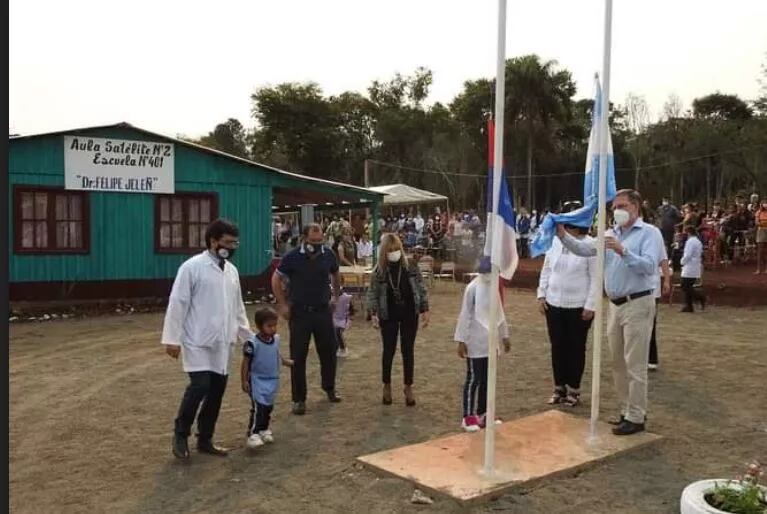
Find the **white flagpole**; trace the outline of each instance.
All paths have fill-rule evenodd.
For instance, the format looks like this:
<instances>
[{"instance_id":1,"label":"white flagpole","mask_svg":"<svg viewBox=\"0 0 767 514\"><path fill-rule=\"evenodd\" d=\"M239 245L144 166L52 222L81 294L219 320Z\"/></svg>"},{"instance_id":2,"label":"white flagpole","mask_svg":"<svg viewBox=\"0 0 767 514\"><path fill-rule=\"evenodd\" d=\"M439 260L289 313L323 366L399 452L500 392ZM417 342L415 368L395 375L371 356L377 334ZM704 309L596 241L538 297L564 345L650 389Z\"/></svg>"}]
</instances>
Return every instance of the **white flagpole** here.
<instances>
[{"instance_id":1,"label":"white flagpole","mask_svg":"<svg viewBox=\"0 0 767 514\"><path fill-rule=\"evenodd\" d=\"M491 260L497 262L496 256L497 244L494 237L497 232L497 217L499 206L501 179L503 171L504 112L505 96L505 50L506 28L506 0L499 0L498 7L497 69L496 74L494 126L494 149L492 207L488 222L488 230L486 236L490 238ZM493 262L491 276L491 283L492 299L489 320L488 380L487 393L487 405L485 435L484 473L487 477L493 474L494 466L496 382L499 341L498 325L500 305L499 284L499 267Z\"/></svg>"},{"instance_id":2,"label":"white flagpole","mask_svg":"<svg viewBox=\"0 0 767 514\"><path fill-rule=\"evenodd\" d=\"M612 0L605 0L605 20L603 58L602 87L600 114L600 124L598 132L599 154L598 216L597 229L598 238L597 265L597 275L596 279L599 287L595 316L592 374L592 387L590 433L591 438L595 438L600 405L601 348L603 337L603 317L604 307L603 294L605 247L606 204L607 166L607 154L609 127L609 98L610 76L611 42Z\"/></svg>"}]
</instances>

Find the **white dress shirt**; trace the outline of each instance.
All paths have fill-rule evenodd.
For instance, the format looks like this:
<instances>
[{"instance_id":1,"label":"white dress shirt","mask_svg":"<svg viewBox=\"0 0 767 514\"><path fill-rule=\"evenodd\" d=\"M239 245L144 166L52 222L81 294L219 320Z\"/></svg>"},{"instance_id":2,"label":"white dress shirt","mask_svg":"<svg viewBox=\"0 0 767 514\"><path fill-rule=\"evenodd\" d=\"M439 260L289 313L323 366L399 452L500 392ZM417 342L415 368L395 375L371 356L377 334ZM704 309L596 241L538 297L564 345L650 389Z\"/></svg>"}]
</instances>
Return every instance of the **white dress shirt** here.
<instances>
[{"instance_id":1,"label":"white dress shirt","mask_svg":"<svg viewBox=\"0 0 767 514\"><path fill-rule=\"evenodd\" d=\"M690 236L685 243L683 255L681 261L682 268L681 277L686 278L700 278L702 271L702 265L701 265L703 249L701 241L695 236Z\"/></svg>"},{"instance_id":2,"label":"white dress shirt","mask_svg":"<svg viewBox=\"0 0 767 514\"><path fill-rule=\"evenodd\" d=\"M582 257L573 253L563 246L558 238L554 238L552 245L546 255L539 279L539 285L537 293L538 299L545 299L548 304L560 308L583 308L594 312L597 295L601 293L599 285L596 280L596 257ZM592 238L585 236L584 241L592 244Z\"/></svg>"},{"instance_id":3,"label":"white dress shirt","mask_svg":"<svg viewBox=\"0 0 767 514\"><path fill-rule=\"evenodd\" d=\"M662 290L663 270L661 266L659 266L658 271L656 278L656 283L654 291L654 296L657 300L657 298L661 298L662 294ZM664 263L662 262L668 260L667 252L664 244L661 249L661 253L659 256L659 263Z\"/></svg>"},{"instance_id":4,"label":"white dress shirt","mask_svg":"<svg viewBox=\"0 0 767 514\"><path fill-rule=\"evenodd\" d=\"M488 317L490 309L490 284L484 283L481 276L474 278L468 285L464 293L463 302L456 327L454 340L458 342L464 342L467 348L468 358L479 358L488 357L489 341ZM509 331L504 312L501 311L498 323L499 341L509 337ZM500 297L500 292L496 292Z\"/></svg>"},{"instance_id":5,"label":"white dress shirt","mask_svg":"<svg viewBox=\"0 0 767 514\"><path fill-rule=\"evenodd\" d=\"M230 347L239 337L243 342L253 336L247 317L242 297L238 271L234 265L226 261L223 271L219 266L218 258L206 250L184 262L179 268L170 296L163 327L162 344L181 346L184 372L209 371L227 375Z\"/></svg>"},{"instance_id":6,"label":"white dress shirt","mask_svg":"<svg viewBox=\"0 0 767 514\"><path fill-rule=\"evenodd\" d=\"M357 243L357 256L361 259L365 258L372 257L373 249L372 241L363 242L361 241Z\"/></svg>"}]
</instances>

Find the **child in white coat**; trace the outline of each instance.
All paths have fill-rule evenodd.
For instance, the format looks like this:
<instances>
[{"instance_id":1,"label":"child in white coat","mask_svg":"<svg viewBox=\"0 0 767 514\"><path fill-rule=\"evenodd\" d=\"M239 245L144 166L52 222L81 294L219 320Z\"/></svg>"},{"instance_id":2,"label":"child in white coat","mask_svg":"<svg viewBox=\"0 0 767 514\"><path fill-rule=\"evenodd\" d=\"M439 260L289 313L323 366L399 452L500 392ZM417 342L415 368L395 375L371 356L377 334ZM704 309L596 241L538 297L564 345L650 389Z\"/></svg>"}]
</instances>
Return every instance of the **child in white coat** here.
<instances>
[{"instance_id":1,"label":"child in white coat","mask_svg":"<svg viewBox=\"0 0 767 514\"><path fill-rule=\"evenodd\" d=\"M457 324L454 338L458 345L457 352L460 357L466 359L467 369L462 401L463 410L462 427L466 432L476 432L485 426L485 418L487 399L487 380L489 345L489 316L492 294L500 295L500 291L492 291L490 280L490 258L483 258L480 264L478 276L470 282L464 293L463 303ZM503 343L505 353L510 351L509 331L502 308L497 327L499 338Z\"/></svg>"}]
</instances>

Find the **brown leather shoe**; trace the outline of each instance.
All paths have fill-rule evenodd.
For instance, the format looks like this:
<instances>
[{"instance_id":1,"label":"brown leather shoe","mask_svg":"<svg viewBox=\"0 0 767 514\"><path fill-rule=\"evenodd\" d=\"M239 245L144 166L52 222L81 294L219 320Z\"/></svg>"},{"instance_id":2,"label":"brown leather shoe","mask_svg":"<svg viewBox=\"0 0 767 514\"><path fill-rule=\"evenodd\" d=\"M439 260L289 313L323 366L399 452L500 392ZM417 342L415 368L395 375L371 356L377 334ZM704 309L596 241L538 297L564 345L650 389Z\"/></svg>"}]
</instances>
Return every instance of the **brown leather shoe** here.
<instances>
[{"instance_id":1,"label":"brown leather shoe","mask_svg":"<svg viewBox=\"0 0 767 514\"><path fill-rule=\"evenodd\" d=\"M389 384L384 384L383 387L382 403L385 405L391 405L392 403L392 398L391 385Z\"/></svg>"},{"instance_id":2,"label":"brown leather shoe","mask_svg":"<svg viewBox=\"0 0 767 514\"><path fill-rule=\"evenodd\" d=\"M228 450L224 448L216 446L211 440L198 440L197 448L198 452L218 456L224 457L228 455Z\"/></svg>"},{"instance_id":3,"label":"brown leather shoe","mask_svg":"<svg viewBox=\"0 0 767 514\"><path fill-rule=\"evenodd\" d=\"M404 391L406 402L406 406L414 406L416 405L416 401L412 390L412 386L408 385L404 387Z\"/></svg>"}]
</instances>

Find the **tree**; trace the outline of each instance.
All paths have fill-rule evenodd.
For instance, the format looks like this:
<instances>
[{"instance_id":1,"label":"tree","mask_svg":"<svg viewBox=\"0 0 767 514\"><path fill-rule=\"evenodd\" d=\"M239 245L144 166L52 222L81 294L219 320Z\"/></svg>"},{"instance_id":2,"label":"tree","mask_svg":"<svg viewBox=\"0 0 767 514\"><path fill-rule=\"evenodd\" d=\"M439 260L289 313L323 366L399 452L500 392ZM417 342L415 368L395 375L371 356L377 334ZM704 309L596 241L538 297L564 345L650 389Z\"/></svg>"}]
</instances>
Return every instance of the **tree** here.
<instances>
[{"instance_id":1,"label":"tree","mask_svg":"<svg viewBox=\"0 0 767 514\"><path fill-rule=\"evenodd\" d=\"M248 135L242 124L237 119L231 118L225 122L217 125L213 131L200 139L199 144L225 152L239 157L248 158L249 154L247 150L247 141Z\"/></svg>"},{"instance_id":2,"label":"tree","mask_svg":"<svg viewBox=\"0 0 767 514\"><path fill-rule=\"evenodd\" d=\"M557 69L557 62L552 60L542 62L537 55L527 55L508 60L506 64L506 108L509 122L521 127L526 137L527 173L528 179L526 200L531 209L535 204L533 193L533 155L536 139L548 140L553 136L556 124L566 122L571 118L572 98L577 90L569 71Z\"/></svg>"},{"instance_id":3,"label":"tree","mask_svg":"<svg viewBox=\"0 0 767 514\"><path fill-rule=\"evenodd\" d=\"M735 95L724 94L717 92L694 100L692 105L693 107L693 115L698 118L702 118L724 120L743 120L750 119L753 114L752 110L747 103Z\"/></svg>"},{"instance_id":4,"label":"tree","mask_svg":"<svg viewBox=\"0 0 767 514\"><path fill-rule=\"evenodd\" d=\"M252 111L258 125L257 132L253 140L253 151L254 157L267 163L322 178L332 178L339 164L338 142L338 123L336 112L331 104L322 94L320 87L314 83L284 83L276 86L259 88L251 97L253 104Z\"/></svg>"},{"instance_id":5,"label":"tree","mask_svg":"<svg viewBox=\"0 0 767 514\"><path fill-rule=\"evenodd\" d=\"M669 95L669 96L663 107L663 116L666 120L676 118L682 117L684 110L683 103L680 97L674 93Z\"/></svg>"}]
</instances>

